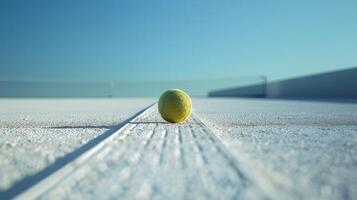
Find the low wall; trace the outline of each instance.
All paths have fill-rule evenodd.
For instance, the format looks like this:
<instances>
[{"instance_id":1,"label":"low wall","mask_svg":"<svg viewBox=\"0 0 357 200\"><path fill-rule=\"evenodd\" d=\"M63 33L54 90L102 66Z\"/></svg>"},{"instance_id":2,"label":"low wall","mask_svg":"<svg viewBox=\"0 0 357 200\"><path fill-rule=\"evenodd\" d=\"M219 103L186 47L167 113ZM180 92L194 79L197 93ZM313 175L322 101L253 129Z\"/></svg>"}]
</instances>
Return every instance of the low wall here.
<instances>
[{"instance_id":1,"label":"low wall","mask_svg":"<svg viewBox=\"0 0 357 200\"><path fill-rule=\"evenodd\" d=\"M308 76L286 80L271 82L268 83L266 93L267 98L357 98L357 67L352 69L344 70L320 74Z\"/></svg>"},{"instance_id":2,"label":"low wall","mask_svg":"<svg viewBox=\"0 0 357 200\"><path fill-rule=\"evenodd\" d=\"M209 96L254 97L253 96L271 98L334 98L353 99L357 99L357 68L349 69L325 73L308 76L285 80L270 82L266 84L262 84L243 87L231 88L209 92Z\"/></svg>"},{"instance_id":3,"label":"low wall","mask_svg":"<svg viewBox=\"0 0 357 200\"><path fill-rule=\"evenodd\" d=\"M257 85L253 85L244 87L231 88L220 90L213 91L209 92L208 96L211 97L254 97L258 98L261 97L265 97L266 94L265 89L265 84L255 84Z\"/></svg>"}]
</instances>

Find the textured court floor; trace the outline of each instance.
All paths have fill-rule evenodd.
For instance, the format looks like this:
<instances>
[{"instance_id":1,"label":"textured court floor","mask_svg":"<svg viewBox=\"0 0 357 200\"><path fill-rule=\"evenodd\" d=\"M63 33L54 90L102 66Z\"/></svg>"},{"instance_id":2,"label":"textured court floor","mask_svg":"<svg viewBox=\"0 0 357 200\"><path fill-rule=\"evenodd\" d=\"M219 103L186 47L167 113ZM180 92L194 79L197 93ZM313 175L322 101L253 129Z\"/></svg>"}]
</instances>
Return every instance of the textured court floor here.
<instances>
[{"instance_id":1,"label":"textured court floor","mask_svg":"<svg viewBox=\"0 0 357 200\"><path fill-rule=\"evenodd\" d=\"M108 199L112 198L133 199L355 199L357 195L357 137L357 104L292 101L237 99L194 99L194 114L187 124L175 125L162 121L157 113L155 105L129 121L124 121L156 101L152 99L81 100L1 100L0 104L3 109L0 114L1 130L0 134L1 148L0 156L2 169L0 173L0 196L16 194L25 199L30 197L42 199ZM110 136L79 152L80 147L98 139L103 134ZM69 161L58 165L54 169L48 166L61 159ZM73 152L78 153L75 159L71 161ZM28 189L22 191L24 184Z\"/></svg>"},{"instance_id":2,"label":"textured court floor","mask_svg":"<svg viewBox=\"0 0 357 200\"><path fill-rule=\"evenodd\" d=\"M276 199L357 199L357 104L325 102L275 100L231 99L200 99L195 101L195 113L221 140L227 147L250 171L264 189Z\"/></svg>"},{"instance_id":3,"label":"textured court floor","mask_svg":"<svg viewBox=\"0 0 357 200\"><path fill-rule=\"evenodd\" d=\"M66 155L89 141L105 132L110 130L142 109L153 103L154 99L122 99L118 100L102 99L0 99L0 191L9 189L15 183L30 175L35 173L52 163L57 159Z\"/></svg>"}]
</instances>

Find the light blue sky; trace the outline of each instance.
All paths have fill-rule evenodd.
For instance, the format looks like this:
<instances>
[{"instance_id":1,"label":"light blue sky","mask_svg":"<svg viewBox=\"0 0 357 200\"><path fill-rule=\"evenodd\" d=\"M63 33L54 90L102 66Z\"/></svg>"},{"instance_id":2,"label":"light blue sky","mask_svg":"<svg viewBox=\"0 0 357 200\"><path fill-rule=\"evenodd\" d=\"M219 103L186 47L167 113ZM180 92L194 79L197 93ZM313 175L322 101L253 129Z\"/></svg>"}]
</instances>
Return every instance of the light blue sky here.
<instances>
[{"instance_id":1,"label":"light blue sky","mask_svg":"<svg viewBox=\"0 0 357 200\"><path fill-rule=\"evenodd\" d=\"M269 1L222 1L198 0L176 1L129 1L107 0L100 1L82 0L38 1L2 0L0 4L0 79L5 80L164 80L201 79L265 75L272 80L298 76L307 74L357 66L357 1L331 0Z\"/></svg>"}]
</instances>

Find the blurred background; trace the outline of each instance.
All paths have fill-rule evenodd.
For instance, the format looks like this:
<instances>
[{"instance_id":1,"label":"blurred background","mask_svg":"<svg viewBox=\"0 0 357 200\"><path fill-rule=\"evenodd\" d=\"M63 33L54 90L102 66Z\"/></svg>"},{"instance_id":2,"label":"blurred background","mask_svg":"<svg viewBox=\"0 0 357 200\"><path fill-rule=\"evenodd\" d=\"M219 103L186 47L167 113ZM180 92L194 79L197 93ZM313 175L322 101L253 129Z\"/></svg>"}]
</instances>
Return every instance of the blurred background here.
<instances>
[{"instance_id":1,"label":"blurred background","mask_svg":"<svg viewBox=\"0 0 357 200\"><path fill-rule=\"evenodd\" d=\"M171 88L182 88L194 96L206 96L210 94L224 94L209 92L234 88L262 85L252 96L266 96L268 83L316 74L343 70L357 66L357 0L327 1L320 0L284 1L174 1L99 1L85 0L71 1L67 0L57 1L33 0L35 1L3 0L0 5L0 97L139 97L156 96L165 90ZM347 72L353 76L340 75L336 83L335 74L326 79L320 79L301 86L303 90L313 85L353 85L357 75L356 70ZM224 93L226 96L240 96L240 91ZM351 86L342 93L357 93ZM327 90L325 95L335 93ZM294 85L301 85L304 81L300 82ZM355 99L356 95L347 97ZM341 90L335 87L334 91ZM286 90L295 89L290 87Z\"/></svg>"}]
</instances>

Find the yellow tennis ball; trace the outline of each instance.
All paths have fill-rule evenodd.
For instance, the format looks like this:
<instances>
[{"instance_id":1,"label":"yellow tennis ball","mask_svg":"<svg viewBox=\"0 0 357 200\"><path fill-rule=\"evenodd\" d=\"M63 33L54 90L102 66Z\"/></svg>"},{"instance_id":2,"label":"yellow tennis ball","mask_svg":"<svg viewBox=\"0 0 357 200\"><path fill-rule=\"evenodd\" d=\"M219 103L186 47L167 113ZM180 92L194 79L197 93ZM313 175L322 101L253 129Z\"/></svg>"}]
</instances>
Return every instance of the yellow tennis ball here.
<instances>
[{"instance_id":1,"label":"yellow tennis ball","mask_svg":"<svg viewBox=\"0 0 357 200\"><path fill-rule=\"evenodd\" d=\"M168 90L161 95L159 101L158 106L159 112L161 115L164 120L174 123L181 123L187 120L191 113L192 107L191 99L190 98L188 94L181 90L177 89L170 89L172 90Z\"/></svg>"}]
</instances>

